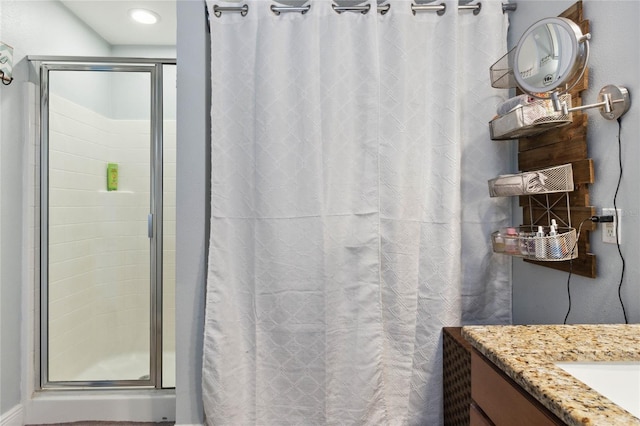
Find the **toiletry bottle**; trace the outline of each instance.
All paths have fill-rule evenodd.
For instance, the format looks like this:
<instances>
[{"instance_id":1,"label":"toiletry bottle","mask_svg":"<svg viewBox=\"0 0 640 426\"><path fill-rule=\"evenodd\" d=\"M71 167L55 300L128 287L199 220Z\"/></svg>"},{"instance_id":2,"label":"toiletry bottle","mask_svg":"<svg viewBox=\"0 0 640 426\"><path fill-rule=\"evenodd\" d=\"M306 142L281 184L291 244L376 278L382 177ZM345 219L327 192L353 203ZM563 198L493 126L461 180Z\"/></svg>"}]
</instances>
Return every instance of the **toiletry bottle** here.
<instances>
[{"instance_id":1,"label":"toiletry bottle","mask_svg":"<svg viewBox=\"0 0 640 426\"><path fill-rule=\"evenodd\" d=\"M546 241L544 233L542 226L538 226L538 230L535 235L535 254L536 258L542 259L546 258Z\"/></svg>"},{"instance_id":2,"label":"toiletry bottle","mask_svg":"<svg viewBox=\"0 0 640 426\"><path fill-rule=\"evenodd\" d=\"M107 191L116 191L118 188L118 163L107 163Z\"/></svg>"},{"instance_id":3,"label":"toiletry bottle","mask_svg":"<svg viewBox=\"0 0 640 426\"><path fill-rule=\"evenodd\" d=\"M552 223L550 228L549 237L554 237L549 239L549 251L550 257L555 258L553 259L558 259L563 257L561 246L559 239L557 235L557 225L555 219L552 219Z\"/></svg>"},{"instance_id":4,"label":"toiletry bottle","mask_svg":"<svg viewBox=\"0 0 640 426\"><path fill-rule=\"evenodd\" d=\"M553 227L556 232L556 240L557 240L561 250L560 249L563 258L564 257L568 254L569 254L569 250L566 239L564 237L559 231L557 223L555 219L552 219L551 222Z\"/></svg>"},{"instance_id":5,"label":"toiletry bottle","mask_svg":"<svg viewBox=\"0 0 640 426\"><path fill-rule=\"evenodd\" d=\"M557 240L560 246L561 256L563 258L567 257L569 255L572 248L569 247L569 245L566 234L559 233L558 231L558 227L556 223L555 219L552 219L552 224L554 225L555 229L558 233L557 234Z\"/></svg>"},{"instance_id":6,"label":"toiletry bottle","mask_svg":"<svg viewBox=\"0 0 640 426\"><path fill-rule=\"evenodd\" d=\"M505 252L509 254L520 254L517 231L513 228L507 228L505 239Z\"/></svg>"},{"instance_id":7,"label":"toiletry bottle","mask_svg":"<svg viewBox=\"0 0 640 426\"><path fill-rule=\"evenodd\" d=\"M519 232L518 234L519 248L520 253L524 256L528 256L529 255L528 242L529 236L527 232Z\"/></svg>"},{"instance_id":8,"label":"toiletry bottle","mask_svg":"<svg viewBox=\"0 0 640 426\"><path fill-rule=\"evenodd\" d=\"M500 231L499 231L494 235L493 240L493 251L497 253L504 253L505 249L505 242L504 237Z\"/></svg>"},{"instance_id":9,"label":"toiletry bottle","mask_svg":"<svg viewBox=\"0 0 640 426\"><path fill-rule=\"evenodd\" d=\"M531 258L536 256L536 238L535 240L536 233L534 232L530 232L532 233L528 233L527 243L528 249L528 254Z\"/></svg>"}]
</instances>

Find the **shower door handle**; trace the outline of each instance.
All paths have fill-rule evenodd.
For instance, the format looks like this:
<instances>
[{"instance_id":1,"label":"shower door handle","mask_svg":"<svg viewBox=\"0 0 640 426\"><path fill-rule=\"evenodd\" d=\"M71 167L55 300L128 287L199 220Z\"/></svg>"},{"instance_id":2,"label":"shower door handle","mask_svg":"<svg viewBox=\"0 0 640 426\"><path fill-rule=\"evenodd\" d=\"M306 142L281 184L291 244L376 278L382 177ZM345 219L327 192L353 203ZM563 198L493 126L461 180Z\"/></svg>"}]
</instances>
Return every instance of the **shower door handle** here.
<instances>
[{"instance_id":1,"label":"shower door handle","mask_svg":"<svg viewBox=\"0 0 640 426\"><path fill-rule=\"evenodd\" d=\"M148 238L153 238L153 214L149 213L151 214L148 214Z\"/></svg>"}]
</instances>

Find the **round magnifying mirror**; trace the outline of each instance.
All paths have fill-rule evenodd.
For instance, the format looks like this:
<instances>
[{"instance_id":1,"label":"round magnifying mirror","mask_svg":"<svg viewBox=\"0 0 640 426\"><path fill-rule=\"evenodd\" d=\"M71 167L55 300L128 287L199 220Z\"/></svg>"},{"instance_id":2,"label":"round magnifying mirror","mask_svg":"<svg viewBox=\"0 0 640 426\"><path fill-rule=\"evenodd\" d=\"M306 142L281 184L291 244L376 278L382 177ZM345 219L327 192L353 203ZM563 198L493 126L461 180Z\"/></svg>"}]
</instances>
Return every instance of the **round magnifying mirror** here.
<instances>
[{"instance_id":1,"label":"round magnifying mirror","mask_svg":"<svg viewBox=\"0 0 640 426\"><path fill-rule=\"evenodd\" d=\"M588 41L589 35L584 36L577 24L567 18L546 18L539 21L527 29L520 39L516 47L513 65L514 77L518 86L526 93L539 98L549 98L554 91L560 94L568 91L582 76L588 60Z\"/></svg>"}]
</instances>

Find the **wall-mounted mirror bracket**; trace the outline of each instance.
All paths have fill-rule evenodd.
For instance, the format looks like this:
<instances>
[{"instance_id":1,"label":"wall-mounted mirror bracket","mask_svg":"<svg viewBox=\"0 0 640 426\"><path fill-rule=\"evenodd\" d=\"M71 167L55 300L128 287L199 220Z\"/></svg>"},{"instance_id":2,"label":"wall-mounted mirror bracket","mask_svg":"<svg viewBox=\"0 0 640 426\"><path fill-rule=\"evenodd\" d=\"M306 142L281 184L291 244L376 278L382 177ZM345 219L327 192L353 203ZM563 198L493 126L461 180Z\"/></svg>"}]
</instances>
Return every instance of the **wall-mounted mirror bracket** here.
<instances>
[{"instance_id":1,"label":"wall-mounted mirror bracket","mask_svg":"<svg viewBox=\"0 0 640 426\"><path fill-rule=\"evenodd\" d=\"M561 102L558 96L558 92L554 91L551 95L553 106L556 111L562 111L562 114L567 114L570 112L586 110L586 109L599 108L601 114L605 119L612 120L617 119L627 112L630 106L630 99L628 90L624 86L611 85L607 85L600 90L597 103L570 108L567 106L566 102Z\"/></svg>"}]
</instances>

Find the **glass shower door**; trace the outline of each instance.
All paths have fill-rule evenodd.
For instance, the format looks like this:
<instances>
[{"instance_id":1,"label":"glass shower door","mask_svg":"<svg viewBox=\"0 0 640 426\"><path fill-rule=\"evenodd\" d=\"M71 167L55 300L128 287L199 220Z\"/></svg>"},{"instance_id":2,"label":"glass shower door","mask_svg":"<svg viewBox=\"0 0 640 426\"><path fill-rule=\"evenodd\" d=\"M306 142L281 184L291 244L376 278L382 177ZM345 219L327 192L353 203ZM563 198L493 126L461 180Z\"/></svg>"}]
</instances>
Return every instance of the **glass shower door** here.
<instances>
[{"instance_id":1,"label":"glass shower door","mask_svg":"<svg viewBox=\"0 0 640 426\"><path fill-rule=\"evenodd\" d=\"M48 130L43 136L42 259L44 314L42 348L43 386L160 386L157 370L161 365L161 356L156 347L161 344L161 311L157 314L162 275L156 271L161 263L162 226L152 219L161 217L161 184L156 178L161 175L161 138L154 108L157 92L155 88L156 68L152 66L130 66L114 65L95 67L52 65L43 68L43 103L42 128Z\"/></svg>"}]
</instances>

